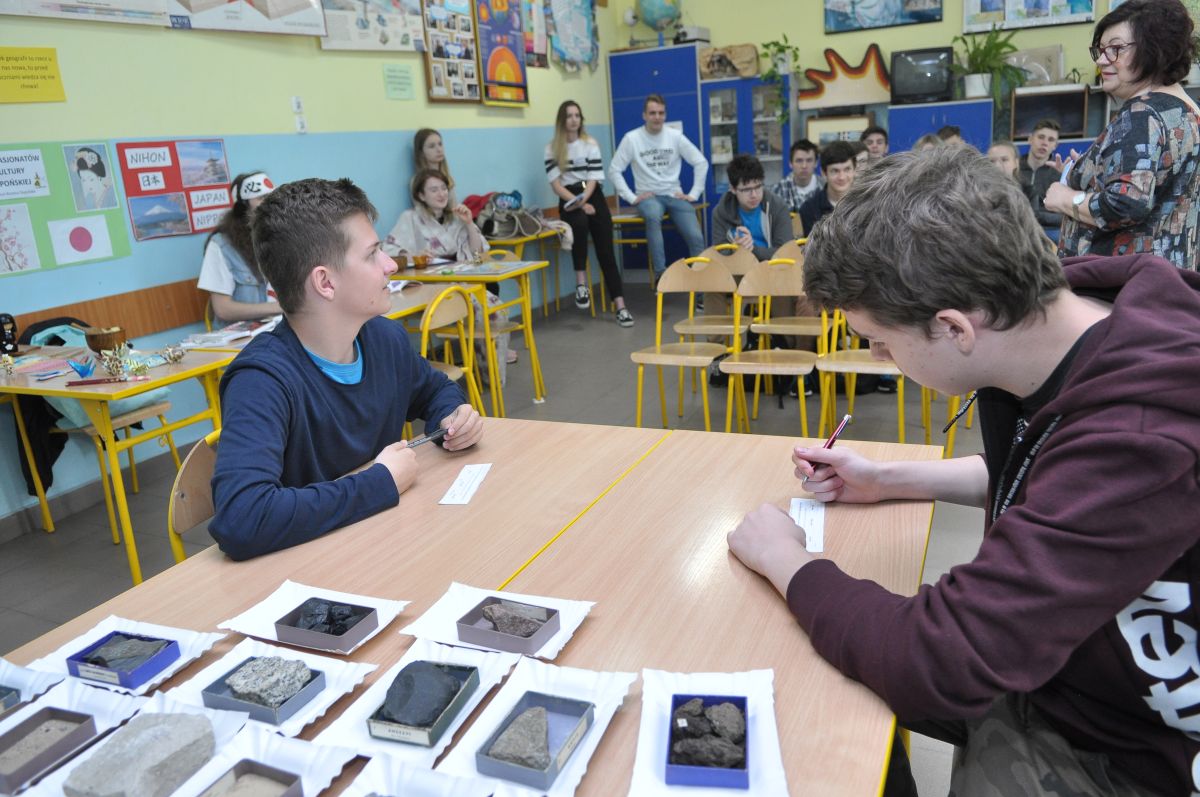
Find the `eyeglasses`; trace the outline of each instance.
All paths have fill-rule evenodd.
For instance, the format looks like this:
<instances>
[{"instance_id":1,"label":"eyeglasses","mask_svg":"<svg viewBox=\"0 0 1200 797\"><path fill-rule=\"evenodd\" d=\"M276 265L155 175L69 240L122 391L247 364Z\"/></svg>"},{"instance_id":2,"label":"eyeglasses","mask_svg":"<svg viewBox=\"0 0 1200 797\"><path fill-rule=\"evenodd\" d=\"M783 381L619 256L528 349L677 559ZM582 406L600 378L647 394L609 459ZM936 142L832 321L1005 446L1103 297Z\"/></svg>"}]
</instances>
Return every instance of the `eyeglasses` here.
<instances>
[{"instance_id":1,"label":"eyeglasses","mask_svg":"<svg viewBox=\"0 0 1200 797\"><path fill-rule=\"evenodd\" d=\"M764 190L764 185L760 183L761 184L740 187L735 189L735 192L741 195L752 195L756 193L760 193Z\"/></svg>"},{"instance_id":2,"label":"eyeglasses","mask_svg":"<svg viewBox=\"0 0 1200 797\"><path fill-rule=\"evenodd\" d=\"M1115 44L1099 47L1089 47L1089 53L1094 61L1099 61L1102 53L1109 63L1114 63L1119 57L1122 51L1136 44L1135 42L1128 42L1123 44Z\"/></svg>"}]
</instances>

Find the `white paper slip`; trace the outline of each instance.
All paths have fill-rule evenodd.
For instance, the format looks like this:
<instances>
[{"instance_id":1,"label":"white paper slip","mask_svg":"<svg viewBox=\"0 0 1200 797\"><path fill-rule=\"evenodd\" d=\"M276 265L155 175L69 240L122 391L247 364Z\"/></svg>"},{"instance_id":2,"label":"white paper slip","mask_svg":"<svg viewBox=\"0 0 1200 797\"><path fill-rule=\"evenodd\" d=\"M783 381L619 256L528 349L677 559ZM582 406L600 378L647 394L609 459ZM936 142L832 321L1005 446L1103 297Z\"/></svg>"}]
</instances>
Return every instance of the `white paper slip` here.
<instances>
[{"instance_id":1,"label":"white paper slip","mask_svg":"<svg viewBox=\"0 0 1200 797\"><path fill-rule=\"evenodd\" d=\"M824 538L825 504L814 499L792 498L789 515L797 525L804 529L806 537L806 550L811 553L823 553Z\"/></svg>"},{"instance_id":2,"label":"white paper slip","mask_svg":"<svg viewBox=\"0 0 1200 797\"><path fill-rule=\"evenodd\" d=\"M491 463L465 465L457 478L439 502L444 505L466 505L474 495L491 467Z\"/></svg>"}]
</instances>

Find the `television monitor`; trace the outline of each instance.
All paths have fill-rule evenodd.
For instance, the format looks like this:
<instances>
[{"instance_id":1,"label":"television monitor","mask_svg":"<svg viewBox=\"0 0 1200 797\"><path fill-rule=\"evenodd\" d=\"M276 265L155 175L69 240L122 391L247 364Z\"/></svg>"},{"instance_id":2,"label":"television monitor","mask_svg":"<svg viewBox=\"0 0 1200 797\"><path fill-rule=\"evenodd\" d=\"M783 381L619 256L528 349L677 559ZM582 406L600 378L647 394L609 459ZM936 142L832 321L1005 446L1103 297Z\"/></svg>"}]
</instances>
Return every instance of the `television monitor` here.
<instances>
[{"instance_id":1,"label":"television monitor","mask_svg":"<svg viewBox=\"0 0 1200 797\"><path fill-rule=\"evenodd\" d=\"M950 68L953 61L953 48L946 47L893 52L891 63L891 103L896 104L945 101L953 98L954 76Z\"/></svg>"}]
</instances>

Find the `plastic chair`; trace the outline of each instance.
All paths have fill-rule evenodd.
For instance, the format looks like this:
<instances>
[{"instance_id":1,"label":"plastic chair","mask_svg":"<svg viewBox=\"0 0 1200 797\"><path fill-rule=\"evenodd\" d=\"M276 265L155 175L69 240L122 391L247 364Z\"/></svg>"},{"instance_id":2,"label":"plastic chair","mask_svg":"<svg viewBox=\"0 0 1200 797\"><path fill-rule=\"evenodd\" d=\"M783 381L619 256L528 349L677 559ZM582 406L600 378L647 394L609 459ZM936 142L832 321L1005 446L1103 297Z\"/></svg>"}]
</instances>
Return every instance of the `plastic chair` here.
<instances>
[{"instance_id":1,"label":"plastic chair","mask_svg":"<svg viewBox=\"0 0 1200 797\"><path fill-rule=\"evenodd\" d=\"M186 557L181 535L211 518L215 512L211 483L216 457L216 448L220 434L220 429L208 434L194 445L179 469L172 487L168 508L168 537L176 563L182 562Z\"/></svg>"},{"instance_id":2,"label":"plastic chair","mask_svg":"<svg viewBox=\"0 0 1200 797\"><path fill-rule=\"evenodd\" d=\"M732 410L736 401L740 429L749 432L749 420L746 409L744 377L749 374L755 374L754 416L757 417L760 377L764 375L803 377L814 369L818 355L807 351L762 348L746 351L740 350L741 335L734 336L734 353L718 364L720 371L729 375L725 432L731 432ZM774 328L770 314L770 298L775 297L795 297L803 294L803 268L793 260L785 258L771 260L757 265L744 276L734 295L734 326L741 321L741 309L745 299L758 299L760 317L749 328L768 330ZM805 393L800 389L798 401L802 436L809 436ZM765 343L766 336L759 339Z\"/></svg>"},{"instance_id":3,"label":"plastic chair","mask_svg":"<svg viewBox=\"0 0 1200 797\"><path fill-rule=\"evenodd\" d=\"M461 368L449 361L443 362L430 360L432 367L446 375L452 381L465 380L470 403L480 415L486 417L481 393L475 375L474 364L475 314L471 297L462 286L452 285L444 289L426 308L422 316L420 327L420 356L428 359L431 333L436 332L440 338L449 338L452 329L462 352L463 364Z\"/></svg>"},{"instance_id":4,"label":"plastic chair","mask_svg":"<svg viewBox=\"0 0 1200 797\"><path fill-rule=\"evenodd\" d=\"M667 415L663 374L663 366L678 366L681 371L679 386L679 416L683 415L683 368L705 369L719 356L727 352L723 344L682 340L676 343L663 343L663 310L664 298L667 293L688 293L688 318L694 317L694 294L698 292L734 293L736 285L728 269L720 262L701 257L679 259L666 269L657 286L657 302L655 336L655 345L630 353L631 360L637 364L636 426L641 427L644 371L646 365L654 365L657 371L663 427L667 428ZM702 392L706 432L711 430L706 374L701 374Z\"/></svg>"}]
</instances>

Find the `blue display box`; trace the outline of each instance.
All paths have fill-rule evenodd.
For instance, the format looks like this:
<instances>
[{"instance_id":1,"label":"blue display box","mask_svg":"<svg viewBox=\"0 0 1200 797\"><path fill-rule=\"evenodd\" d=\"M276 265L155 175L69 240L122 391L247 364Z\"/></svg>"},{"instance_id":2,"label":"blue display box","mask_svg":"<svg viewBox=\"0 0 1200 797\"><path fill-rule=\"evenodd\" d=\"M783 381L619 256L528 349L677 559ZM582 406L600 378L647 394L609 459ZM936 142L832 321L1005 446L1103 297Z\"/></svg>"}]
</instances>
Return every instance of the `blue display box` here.
<instances>
[{"instance_id":1,"label":"blue display box","mask_svg":"<svg viewBox=\"0 0 1200 797\"><path fill-rule=\"evenodd\" d=\"M726 696L677 694L672 696L670 711L670 717L674 717L675 712L679 707L696 698L701 699L705 708L727 702L736 706L742 713L746 721L746 733L743 741L744 765L741 769L674 764L670 763L673 737L672 729L668 726L667 752L665 764L665 782L670 785L694 786L739 789L745 790L749 788L750 733L747 700L744 696Z\"/></svg>"},{"instance_id":2,"label":"blue display box","mask_svg":"<svg viewBox=\"0 0 1200 797\"><path fill-rule=\"evenodd\" d=\"M81 679L92 680L129 689L137 689L151 680L182 655L177 641L117 631L105 635L102 639L68 658L67 665L70 674ZM87 663L84 659L116 636L147 641L165 641L169 643L133 670L125 671L116 670Z\"/></svg>"}]
</instances>

